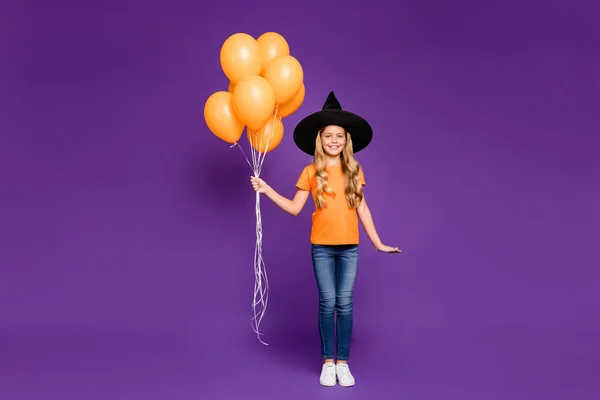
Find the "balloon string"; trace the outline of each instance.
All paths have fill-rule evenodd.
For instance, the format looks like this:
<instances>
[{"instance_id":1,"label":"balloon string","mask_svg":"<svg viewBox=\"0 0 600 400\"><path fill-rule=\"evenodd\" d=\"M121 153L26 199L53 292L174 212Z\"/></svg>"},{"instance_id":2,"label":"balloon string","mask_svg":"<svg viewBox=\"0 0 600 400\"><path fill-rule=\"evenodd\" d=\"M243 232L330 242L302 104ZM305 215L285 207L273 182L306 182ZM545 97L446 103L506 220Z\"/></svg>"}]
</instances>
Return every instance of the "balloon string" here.
<instances>
[{"instance_id":1,"label":"balloon string","mask_svg":"<svg viewBox=\"0 0 600 400\"><path fill-rule=\"evenodd\" d=\"M255 208L256 224L256 239L254 257L254 272L255 280L252 306L253 316L251 319L251 325L259 340L263 344L269 346L259 337L263 334L259 332L259 328L265 314L267 306L269 294L269 288L266 267L262 254L262 240L263 236L262 225L262 219L260 205L260 193L256 192ZM259 144L256 146L255 140L258 135L253 131L247 128L247 133L252 143L250 147L252 164L244 152L241 146L236 142L231 147L238 146L243 155L253 172L255 177L259 177L261 173L264 162L269 146L271 137L277 128L280 121L277 117L278 109L277 105L273 114L274 124L270 124L273 128L270 133L264 132L267 137L264 150L262 147L263 137L265 135L260 135ZM254 148L258 147L262 152Z\"/></svg>"},{"instance_id":2,"label":"balloon string","mask_svg":"<svg viewBox=\"0 0 600 400\"><path fill-rule=\"evenodd\" d=\"M229 147L231 148L237 146L239 148L247 162L252 169L252 164L250 164L250 162L246 156L242 148L239 144L240 143L236 142Z\"/></svg>"},{"instance_id":3,"label":"balloon string","mask_svg":"<svg viewBox=\"0 0 600 400\"><path fill-rule=\"evenodd\" d=\"M269 144L272 137L280 122L278 118L278 106L276 106L274 111L273 118L274 126L272 123L272 131L267 135L267 138L264 151L258 155L258 160L257 164L258 170L258 176L262 170L263 163L269 148ZM261 135L260 140L259 149L263 150L262 145L263 135ZM262 159L261 157L262 154Z\"/></svg>"},{"instance_id":4,"label":"balloon string","mask_svg":"<svg viewBox=\"0 0 600 400\"><path fill-rule=\"evenodd\" d=\"M251 321L252 326L254 331L257 335L259 341L263 344L269 346L260 337L259 327L265 314L268 300L268 281L266 271L266 267L262 255L262 224L260 206L260 193L256 192L256 197L256 239L254 262L254 266L255 280L253 300L252 306L254 315ZM261 310L257 312L257 306L261 306Z\"/></svg>"}]
</instances>

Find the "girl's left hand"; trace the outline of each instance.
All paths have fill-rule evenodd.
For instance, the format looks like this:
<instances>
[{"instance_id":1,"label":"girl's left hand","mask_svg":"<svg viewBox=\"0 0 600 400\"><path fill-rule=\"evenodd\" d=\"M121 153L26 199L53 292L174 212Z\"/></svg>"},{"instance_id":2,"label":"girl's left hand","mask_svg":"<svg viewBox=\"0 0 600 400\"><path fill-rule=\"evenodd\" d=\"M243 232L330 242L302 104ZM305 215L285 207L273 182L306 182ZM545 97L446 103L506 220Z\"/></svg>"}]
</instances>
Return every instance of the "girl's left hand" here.
<instances>
[{"instance_id":1,"label":"girl's left hand","mask_svg":"<svg viewBox=\"0 0 600 400\"><path fill-rule=\"evenodd\" d=\"M401 253L401 250L397 247L393 247L382 244L378 247L377 246L377 250L381 252L392 253Z\"/></svg>"}]
</instances>

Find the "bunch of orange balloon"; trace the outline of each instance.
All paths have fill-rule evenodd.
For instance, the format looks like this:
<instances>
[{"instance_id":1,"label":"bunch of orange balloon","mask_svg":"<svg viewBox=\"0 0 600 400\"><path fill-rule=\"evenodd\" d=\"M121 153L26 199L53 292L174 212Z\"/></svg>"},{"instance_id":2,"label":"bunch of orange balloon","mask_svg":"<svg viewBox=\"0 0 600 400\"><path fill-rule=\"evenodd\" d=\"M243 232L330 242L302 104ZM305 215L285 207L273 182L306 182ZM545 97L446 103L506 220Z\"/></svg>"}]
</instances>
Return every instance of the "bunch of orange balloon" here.
<instances>
[{"instance_id":1,"label":"bunch of orange balloon","mask_svg":"<svg viewBox=\"0 0 600 400\"><path fill-rule=\"evenodd\" d=\"M275 32L266 32L256 39L245 33L236 33L228 37L223 44L220 51L220 65L229 82L228 90L217 91L209 96L204 106L204 117L208 127L214 135L230 144L237 144L246 128L246 135L254 151L264 154L276 148L281 142L284 132L282 119L294 113L302 104L305 96L304 73L300 62L290 54L289 44L283 36ZM255 169L261 166L253 165Z\"/></svg>"},{"instance_id":2,"label":"bunch of orange balloon","mask_svg":"<svg viewBox=\"0 0 600 400\"><path fill-rule=\"evenodd\" d=\"M207 126L214 135L228 143L239 146L239 141L245 128L252 153L252 163L246 158L257 178L260 174L266 153L278 147L283 138L284 130L282 119L294 113L302 104L305 96L304 75L303 69L298 60L290 54L289 45L283 36L275 32L266 32L256 39L245 33L236 33L227 38L221 47L220 56L220 65L229 82L228 90L218 91L210 95L205 104L204 115ZM255 277L252 326L261 343L267 344L260 339L259 326L265 313L268 299L268 281L262 254L262 226L260 208L260 194L256 192L256 243L254 259L254 271Z\"/></svg>"}]
</instances>

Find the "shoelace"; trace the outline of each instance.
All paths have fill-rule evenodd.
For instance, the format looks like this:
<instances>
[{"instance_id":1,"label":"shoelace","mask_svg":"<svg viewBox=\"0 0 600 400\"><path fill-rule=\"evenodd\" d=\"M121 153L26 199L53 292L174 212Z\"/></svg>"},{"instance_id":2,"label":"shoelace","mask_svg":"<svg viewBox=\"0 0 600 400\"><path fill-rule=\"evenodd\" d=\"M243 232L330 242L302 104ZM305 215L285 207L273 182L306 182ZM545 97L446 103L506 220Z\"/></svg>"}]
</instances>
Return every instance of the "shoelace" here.
<instances>
[{"instance_id":1,"label":"shoelace","mask_svg":"<svg viewBox=\"0 0 600 400\"><path fill-rule=\"evenodd\" d=\"M338 364L337 371L339 371L339 373L340 377L349 376L351 375L349 369L349 368L346 364L340 363L342 364Z\"/></svg>"},{"instance_id":2,"label":"shoelace","mask_svg":"<svg viewBox=\"0 0 600 400\"><path fill-rule=\"evenodd\" d=\"M334 365L324 364L323 370L325 374L330 375L335 375L336 370Z\"/></svg>"}]
</instances>

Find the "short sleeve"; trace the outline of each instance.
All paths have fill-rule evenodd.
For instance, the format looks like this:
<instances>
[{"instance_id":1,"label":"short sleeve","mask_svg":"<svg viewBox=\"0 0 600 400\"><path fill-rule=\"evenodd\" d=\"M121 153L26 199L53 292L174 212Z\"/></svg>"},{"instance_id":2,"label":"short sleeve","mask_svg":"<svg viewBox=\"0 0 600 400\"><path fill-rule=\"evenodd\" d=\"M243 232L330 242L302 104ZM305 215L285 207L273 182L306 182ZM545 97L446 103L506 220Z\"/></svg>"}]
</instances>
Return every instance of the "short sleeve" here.
<instances>
[{"instance_id":1,"label":"short sleeve","mask_svg":"<svg viewBox=\"0 0 600 400\"><path fill-rule=\"evenodd\" d=\"M365 186L366 184L364 174L362 167L361 167L359 171L359 181L362 186Z\"/></svg>"},{"instance_id":2,"label":"short sleeve","mask_svg":"<svg viewBox=\"0 0 600 400\"><path fill-rule=\"evenodd\" d=\"M308 172L308 168L306 166L302 171L296 183L296 187L301 190L310 191L310 185Z\"/></svg>"}]
</instances>

